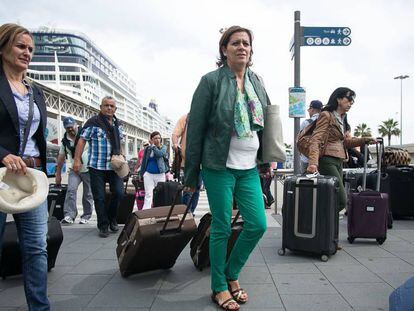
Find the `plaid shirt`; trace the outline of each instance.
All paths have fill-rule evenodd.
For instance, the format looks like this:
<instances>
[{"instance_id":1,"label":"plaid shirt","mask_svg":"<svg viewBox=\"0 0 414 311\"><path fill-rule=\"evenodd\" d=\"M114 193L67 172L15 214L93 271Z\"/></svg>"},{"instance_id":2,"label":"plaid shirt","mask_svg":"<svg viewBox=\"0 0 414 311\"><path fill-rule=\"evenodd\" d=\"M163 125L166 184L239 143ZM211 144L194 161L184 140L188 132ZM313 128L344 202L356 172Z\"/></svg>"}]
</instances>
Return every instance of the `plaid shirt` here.
<instances>
[{"instance_id":1,"label":"plaid shirt","mask_svg":"<svg viewBox=\"0 0 414 311\"><path fill-rule=\"evenodd\" d=\"M90 126L82 131L80 137L89 142L88 166L98 170L113 170L110 166L111 152L111 145L105 131L99 127L94 126ZM119 128L120 136L120 141L123 141L122 137L123 137L122 127Z\"/></svg>"}]
</instances>

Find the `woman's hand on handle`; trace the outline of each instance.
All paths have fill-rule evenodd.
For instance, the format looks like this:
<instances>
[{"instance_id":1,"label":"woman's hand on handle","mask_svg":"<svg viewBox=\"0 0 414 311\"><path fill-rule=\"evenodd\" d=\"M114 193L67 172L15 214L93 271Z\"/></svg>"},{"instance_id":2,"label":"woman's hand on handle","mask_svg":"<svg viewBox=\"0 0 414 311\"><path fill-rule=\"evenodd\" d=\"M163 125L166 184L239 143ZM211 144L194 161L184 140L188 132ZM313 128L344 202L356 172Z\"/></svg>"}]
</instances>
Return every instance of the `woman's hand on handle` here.
<instances>
[{"instance_id":1,"label":"woman's hand on handle","mask_svg":"<svg viewBox=\"0 0 414 311\"><path fill-rule=\"evenodd\" d=\"M318 172L318 167L315 165L308 165L307 170L307 172L312 173Z\"/></svg>"}]
</instances>

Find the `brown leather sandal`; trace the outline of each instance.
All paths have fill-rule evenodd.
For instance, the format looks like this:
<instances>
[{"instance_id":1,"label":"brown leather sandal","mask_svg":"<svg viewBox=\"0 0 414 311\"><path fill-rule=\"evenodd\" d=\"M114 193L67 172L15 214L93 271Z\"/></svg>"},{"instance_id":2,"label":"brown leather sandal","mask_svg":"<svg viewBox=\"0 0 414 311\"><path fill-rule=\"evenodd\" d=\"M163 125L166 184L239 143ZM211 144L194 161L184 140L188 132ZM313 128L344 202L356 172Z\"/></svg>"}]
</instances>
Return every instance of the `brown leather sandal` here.
<instances>
[{"instance_id":1,"label":"brown leather sandal","mask_svg":"<svg viewBox=\"0 0 414 311\"><path fill-rule=\"evenodd\" d=\"M239 288L231 292L231 294L236 302L240 304L243 304L247 302L248 300L248 298L244 298L241 296L247 295L247 292L241 288Z\"/></svg>"},{"instance_id":2,"label":"brown leather sandal","mask_svg":"<svg viewBox=\"0 0 414 311\"><path fill-rule=\"evenodd\" d=\"M211 297L212 301L216 304L222 309L228 311L237 311L241 308L240 307L234 298L230 298L224 301L220 304L220 303L217 297L217 293L215 293L213 292ZM237 307L231 308L232 304L234 306L236 303Z\"/></svg>"}]
</instances>

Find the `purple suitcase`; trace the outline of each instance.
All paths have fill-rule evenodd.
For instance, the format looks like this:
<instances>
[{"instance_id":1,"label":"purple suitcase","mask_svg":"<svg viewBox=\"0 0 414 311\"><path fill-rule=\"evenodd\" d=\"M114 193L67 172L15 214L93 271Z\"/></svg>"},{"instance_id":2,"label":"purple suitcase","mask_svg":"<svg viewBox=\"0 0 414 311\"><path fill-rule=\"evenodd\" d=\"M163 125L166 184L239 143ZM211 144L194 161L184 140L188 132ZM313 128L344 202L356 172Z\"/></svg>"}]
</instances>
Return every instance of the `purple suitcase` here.
<instances>
[{"instance_id":1,"label":"purple suitcase","mask_svg":"<svg viewBox=\"0 0 414 311\"><path fill-rule=\"evenodd\" d=\"M380 187L381 161L378 161L378 177L376 191L372 190L366 190L366 157L365 155L363 181L363 191L356 193L352 193L351 195L348 213L348 242L353 243L356 238L375 238L379 244L383 244L387 236L388 201L388 194L379 192ZM379 148L378 157L380 159L381 148ZM378 139L378 143L382 143L382 139ZM365 148L368 149L366 144Z\"/></svg>"}]
</instances>

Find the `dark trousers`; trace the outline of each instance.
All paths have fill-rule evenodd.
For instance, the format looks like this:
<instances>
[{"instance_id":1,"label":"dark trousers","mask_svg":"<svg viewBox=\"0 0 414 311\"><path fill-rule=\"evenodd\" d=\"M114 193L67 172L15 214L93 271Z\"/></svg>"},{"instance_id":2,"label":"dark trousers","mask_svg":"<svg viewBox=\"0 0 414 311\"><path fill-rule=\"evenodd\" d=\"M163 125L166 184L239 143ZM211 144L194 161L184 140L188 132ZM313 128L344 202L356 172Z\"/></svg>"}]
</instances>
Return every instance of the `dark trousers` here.
<instances>
[{"instance_id":1,"label":"dark trousers","mask_svg":"<svg viewBox=\"0 0 414 311\"><path fill-rule=\"evenodd\" d=\"M336 209L338 213L346 207L346 203L347 201L345 189L343 183L343 160L339 158L328 156L322 156L319 161L319 173L322 175L333 176L338 178L339 182L338 202L338 206L331 207ZM339 235L339 225L338 222L335 231L335 235L337 239ZM338 221L339 223L339 216Z\"/></svg>"},{"instance_id":2,"label":"dark trousers","mask_svg":"<svg viewBox=\"0 0 414 311\"><path fill-rule=\"evenodd\" d=\"M91 183L91 188L93 196L96 214L97 214L97 227L100 229L108 228L110 222L116 221L116 217L118 208L123 196L124 191L123 186L123 181L114 171L110 170L98 170L93 168L89 168L90 179ZM107 181L109 184L111 195L111 199L110 203L106 207L105 200L105 187Z\"/></svg>"}]
</instances>

